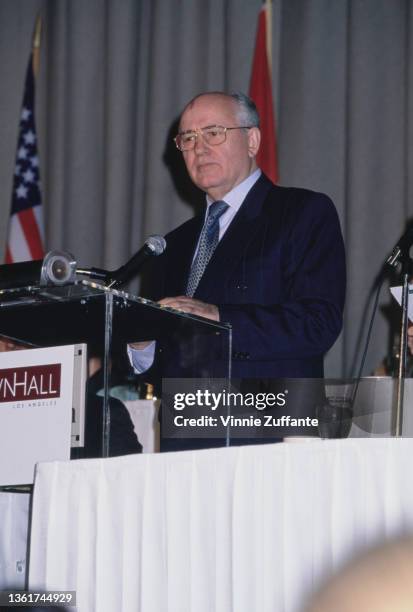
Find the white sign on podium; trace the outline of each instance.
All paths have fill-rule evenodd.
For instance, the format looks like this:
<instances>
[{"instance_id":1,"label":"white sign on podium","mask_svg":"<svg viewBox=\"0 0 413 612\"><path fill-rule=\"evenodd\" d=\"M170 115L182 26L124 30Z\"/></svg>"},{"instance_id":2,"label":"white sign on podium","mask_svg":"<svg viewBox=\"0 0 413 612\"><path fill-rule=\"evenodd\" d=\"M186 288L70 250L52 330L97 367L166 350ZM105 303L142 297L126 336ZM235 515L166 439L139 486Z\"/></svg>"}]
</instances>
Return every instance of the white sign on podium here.
<instances>
[{"instance_id":1,"label":"white sign on podium","mask_svg":"<svg viewBox=\"0 0 413 612\"><path fill-rule=\"evenodd\" d=\"M69 460L71 445L83 444L84 420L84 405L86 374L86 345L69 345L65 346L12 351L0 353L0 486L28 484L33 483L35 463L42 461ZM76 440L72 443L72 426Z\"/></svg>"}]
</instances>

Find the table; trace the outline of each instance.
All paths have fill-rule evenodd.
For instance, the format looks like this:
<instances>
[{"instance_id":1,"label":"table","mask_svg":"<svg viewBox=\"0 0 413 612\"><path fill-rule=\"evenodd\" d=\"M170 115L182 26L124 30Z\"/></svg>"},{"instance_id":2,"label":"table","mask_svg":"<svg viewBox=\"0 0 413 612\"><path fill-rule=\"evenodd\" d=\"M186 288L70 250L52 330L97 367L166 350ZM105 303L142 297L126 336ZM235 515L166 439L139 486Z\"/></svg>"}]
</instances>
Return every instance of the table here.
<instances>
[{"instance_id":1,"label":"table","mask_svg":"<svg viewBox=\"0 0 413 612\"><path fill-rule=\"evenodd\" d=\"M38 464L33 503L29 581L30 588L77 590L78 612L158 612L162 610L181 612L297 612L304 598L315 589L326 576L356 552L379 540L413 529L413 481L410 476L413 443L411 439L350 439L214 449L202 451L131 456L100 460Z\"/></svg>"}]
</instances>

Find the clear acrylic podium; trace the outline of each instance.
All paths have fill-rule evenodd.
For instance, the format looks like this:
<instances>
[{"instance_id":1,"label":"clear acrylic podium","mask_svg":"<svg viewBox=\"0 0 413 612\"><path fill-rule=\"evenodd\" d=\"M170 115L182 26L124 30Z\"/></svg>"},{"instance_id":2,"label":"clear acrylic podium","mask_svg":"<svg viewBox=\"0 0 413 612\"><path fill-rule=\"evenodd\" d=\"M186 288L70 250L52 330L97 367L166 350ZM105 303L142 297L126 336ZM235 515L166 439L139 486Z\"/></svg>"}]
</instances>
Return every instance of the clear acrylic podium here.
<instances>
[{"instance_id":1,"label":"clear acrylic podium","mask_svg":"<svg viewBox=\"0 0 413 612\"><path fill-rule=\"evenodd\" d=\"M110 422L109 395L114 361L121 355L125 356L127 343L149 340L156 340L159 346L173 347L173 356L166 376L191 378L214 378L230 379L231 329L229 325L221 324L166 308L148 300L86 281L82 281L61 287L46 287L32 286L15 289L0 290L0 335L27 346L41 347L80 343L87 343L88 355L101 357L103 366L103 412L102 457L108 456L110 441ZM123 368L128 367L126 358Z\"/></svg>"}]
</instances>

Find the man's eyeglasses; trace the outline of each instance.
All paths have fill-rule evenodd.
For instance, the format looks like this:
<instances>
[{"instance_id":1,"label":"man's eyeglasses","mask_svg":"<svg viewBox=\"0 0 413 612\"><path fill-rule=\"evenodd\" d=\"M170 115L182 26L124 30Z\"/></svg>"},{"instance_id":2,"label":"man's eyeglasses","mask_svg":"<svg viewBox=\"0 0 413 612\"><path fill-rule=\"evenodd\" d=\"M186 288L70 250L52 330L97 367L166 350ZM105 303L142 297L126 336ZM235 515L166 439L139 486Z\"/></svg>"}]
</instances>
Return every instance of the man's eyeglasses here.
<instances>
[{"instance_id":1,"label":"man's eyeglasses","mask_svg":"<svg viewBox=\"0 0 413 612\"><path fill-rule=\"evenodd\" d=\"M198 130L194 130L180 133L173 139L177 148L181 151L186 151L194 149L199 133L205 142L209 145L215 146L224 143L226 140L226 134L228 130L243 129L250 129L254 126L243 126L227 127L215 125L202 128Z\"/></svg>"}]
</instances>

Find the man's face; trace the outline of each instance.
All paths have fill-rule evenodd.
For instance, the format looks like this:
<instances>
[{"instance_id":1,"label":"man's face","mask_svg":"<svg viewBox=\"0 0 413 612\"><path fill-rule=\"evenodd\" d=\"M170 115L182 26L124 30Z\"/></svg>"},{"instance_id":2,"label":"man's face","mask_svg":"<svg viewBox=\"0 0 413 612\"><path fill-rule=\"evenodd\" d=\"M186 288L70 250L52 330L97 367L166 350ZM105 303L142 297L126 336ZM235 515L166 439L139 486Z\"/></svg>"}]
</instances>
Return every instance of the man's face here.
<instances>
[{"instance_id":1,"label":"man's face","mask_svg":"<svg viewBox=\"0 0 413 612\"><path fill-rule=\"evenodd\" d=\"M259 147L260 133L258 127L248 130L228 130L226 134L226 141L219 145L212 146L207 144L199 133L193 150L183 152L184 160L189 174L193 182L214 200L220 199L227 193L246 178L256 168L255 157ZM180 132L195 130L215 125L227 127L234 127L242 125L237 115L237 105L234 100L218 94L207 94L198 98L184 110L180 123Z\"/></svg>"}]
</instances>

